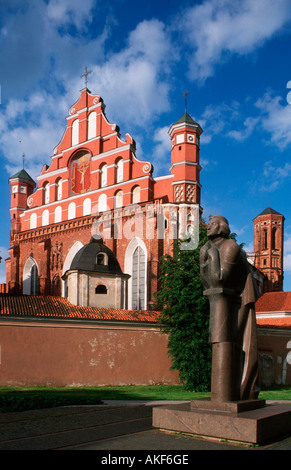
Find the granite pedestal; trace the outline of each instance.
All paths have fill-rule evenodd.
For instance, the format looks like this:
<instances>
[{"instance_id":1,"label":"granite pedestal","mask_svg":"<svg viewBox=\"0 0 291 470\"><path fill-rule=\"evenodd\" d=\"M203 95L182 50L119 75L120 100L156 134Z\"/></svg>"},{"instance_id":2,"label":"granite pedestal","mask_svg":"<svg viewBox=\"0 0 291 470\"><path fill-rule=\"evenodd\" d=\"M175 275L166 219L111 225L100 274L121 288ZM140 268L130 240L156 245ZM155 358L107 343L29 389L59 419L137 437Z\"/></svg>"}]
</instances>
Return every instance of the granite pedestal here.
<instances>
[{"instance_id":1,"label":"granite pedestal","mask_svg":"<svg viewBox=\"0 0 291 470\"><path fill-rule=\"evenodd\" d=\"M248 400L240 402L233 402L217 403L202 399L183 404L157 407L153 409L153 427L163 430L173 431L208 437L255 444L261 444L291 434L291 405L270 404L265 404L265 400Z\"/></svg>"}]
</instances>

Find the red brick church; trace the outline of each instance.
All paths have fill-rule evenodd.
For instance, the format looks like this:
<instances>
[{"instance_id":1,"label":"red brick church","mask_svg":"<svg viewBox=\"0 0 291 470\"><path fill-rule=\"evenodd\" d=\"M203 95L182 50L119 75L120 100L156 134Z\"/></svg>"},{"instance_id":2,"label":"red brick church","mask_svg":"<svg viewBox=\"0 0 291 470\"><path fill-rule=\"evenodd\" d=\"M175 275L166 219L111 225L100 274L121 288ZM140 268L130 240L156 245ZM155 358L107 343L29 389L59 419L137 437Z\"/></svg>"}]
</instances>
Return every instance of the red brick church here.
<instances>
[{"instance_id":1,"label":"red brick church","mask_svg":"<svg viewBox=\"0 0 291 470\"><path fill-rule=\"evenodd\" d=\"M128 275L127 288L122 307L146 310L152 303L154 293L157 289L159 258L170 251L172 242L182 231L187 232L193 223L193 217L198 220L200 212L200 185L199 142L202 129L186 112L170 129L171 149L170 173L164 176L154 177L152 163L137 159L135 142L128 133L123 141L117 125L107 121L103 99L84 88L79 99L70 109L65 131L60 142L55 148L49 166L44 165L36 184L23 168L9 179L11 190L11 228L9 258L7 262L7 289L9 293L16 293L66 296L66 274L70 269L75 255L94 238L100 237L106 246L115 256L120 266L121 272ZM79 305L84 305L82 299L78 299Z\"/></svg>"},{"instance_id":2,"label":"red brick church","mask_svg":"<svg viewBox=\"0 0 291 470\"><path fill-rule=\"evenodd\" d=\"M117 125L107 120L103 99L84 88L76 103L70 108L65 131L51 158L50 166L44 165L36 183L24 168L9 178L11 197L11 225L9 257L6 261L6 293L0 295L1 355L1 374L0 385L15 384L30 385L68 385L76 383L84 385L143 383L178 383L177 371L171 371L165 335L161 335L157 323L158 313L150 311L158 285L160 256L170 253L173 239L191 235L190 250L197 241L197 228L202 211L199 155L201 128L186 111L169 129L171 153L169 157L169 173L163 176L154 177L152 163L137 159L135 141L128 133L123 141ZM283 252L284 216L268 207L254 219L254 252L248 255L263 296L257 311L259 346L265 361L266 375L270 376L270 356L272 359L272 381L291 383L290 366L286 358L291 325L290 296L282 298L283 282ZM272 316L268 305L276 305L276 314ZM129 356L139 360L128 361Z\"/></svg>"}]
</instances>

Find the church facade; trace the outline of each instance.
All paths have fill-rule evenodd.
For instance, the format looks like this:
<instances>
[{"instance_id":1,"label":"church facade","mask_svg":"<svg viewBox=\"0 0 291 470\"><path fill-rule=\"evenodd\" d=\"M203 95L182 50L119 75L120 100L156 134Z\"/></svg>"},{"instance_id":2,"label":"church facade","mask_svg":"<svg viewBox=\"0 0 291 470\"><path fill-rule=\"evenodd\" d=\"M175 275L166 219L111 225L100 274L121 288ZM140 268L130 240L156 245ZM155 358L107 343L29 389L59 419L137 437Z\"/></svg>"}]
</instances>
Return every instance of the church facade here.
<instances>
[{"instance_id":1,"label":"church facade","mask_svg":"<svg viewBox=\"0 0 291 470\"><path fill-rule=\"evenodd\" d=\"M202 129L186 112L169 130L169 138L171 145L171 157L169 161L169 173L163 176L154 177L152 163L137 159L135 142L129 134L122 140L118 126L109 122L105 113L105 106L101 97L84 88L77 102L70 108L64 135L52 154L50 166L44 165L36 183L24 169L12 176L9 180L11 191L11 227L9 257L6 261L6 292L13 294L35 294L68 297L68 281L73 261L78 252L94 238L101 241L116 258L126 279L123 308L139 310L147 310L153 304L153 298L158 286L159 260L162 255L171 252L172 241L183 234L195 231L201 213L200 198L200 183L199 142ZM104 280L103 294L110 291ZM95 289L98 296L97 279Z\"/></svg>"}]
</instances>

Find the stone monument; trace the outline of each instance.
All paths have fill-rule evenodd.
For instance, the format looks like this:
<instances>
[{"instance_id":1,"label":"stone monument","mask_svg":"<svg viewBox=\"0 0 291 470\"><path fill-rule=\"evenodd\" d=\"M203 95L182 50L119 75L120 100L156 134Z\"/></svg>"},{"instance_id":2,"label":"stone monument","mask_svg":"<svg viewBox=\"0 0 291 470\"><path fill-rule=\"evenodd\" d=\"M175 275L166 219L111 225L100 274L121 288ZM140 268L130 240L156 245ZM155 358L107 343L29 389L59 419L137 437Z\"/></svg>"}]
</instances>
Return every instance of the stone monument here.
<instances>
[{"instance_id":1,"label":"stone monument","mask_svg":"<svg viewBox=\"0 0 291 470\"><path fill-rule=\"evenodd\" d=\"M256 330L255 303L259 296L256 287L245 253L233 239L229 238L230 230L227 220L221 216L215 216L210 218L209 224L207 228L207 234L209 241L200 249L200 267L201 279L205 289L204 294L209 298L210 311L209 341L212 345L211 401L222 402L257 399L259 392L259 379Z\"/></svg>"},{"instance_id":2,"label":"stone monument","mask_svg":"<svg viewBox=\"0 0 291 470\"><path fill-rule=\"evenodd\" d=\"M212 346L211 398L193 401L180 405L165 406L153 408L153 426L157 428L249 443L261 443L291 432L291 405L267 405L264 400L258 398L259 392L259 375L255 307L258 294L249 263L244 252L236 242L229 237L230 233L228 222L223 216L211 216L207 230L208 242L200 249L200 266L201 280L205 290L203 294L209 299L210 313L209 340Z\"/></svg>"}]
</instances>

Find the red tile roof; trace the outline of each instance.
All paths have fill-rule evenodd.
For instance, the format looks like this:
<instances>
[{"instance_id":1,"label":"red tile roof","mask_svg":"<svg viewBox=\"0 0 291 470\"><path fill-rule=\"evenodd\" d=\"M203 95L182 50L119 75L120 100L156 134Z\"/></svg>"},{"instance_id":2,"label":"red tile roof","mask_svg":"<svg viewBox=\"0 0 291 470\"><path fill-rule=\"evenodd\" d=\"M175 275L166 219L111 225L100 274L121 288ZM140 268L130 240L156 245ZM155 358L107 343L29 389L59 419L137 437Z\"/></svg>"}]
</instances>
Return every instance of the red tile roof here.
<instances>
[{"instance_id":1,"label":"red tile roof","mask_svg":"<svg viewBox=\"0 0 291 470\"><path fill-rule=\"evenodd\" d=\"M134 322L157 323L158 319L158 312L152 311L140 311L106 308L77 306L73 305L66 299L61 297L20 295L0 294L0 317L9 316L25 318L40 317L50 319L66 319L89 320L125 321Z\"/></svg>"},{"instance_id":2,"label":"red tile roof","mask_svg":"<svg viewBox=\"0 0 291 470\"><path fill-rule=\"evenodd\" d=\"M291 316L287 316L289 317L279 317L275 318L273 317L269 318L263 317L265 318L258 318L256 319L257 325L258 328L262 327L263 328L285 329L291 329ZM290 333L290 340L291 338L291 331Z\"/></svg>"},{"instance_id":3,"label":"red tile roof","mask_svg":"<svg viewBox=\"0 0 291 470\"><path fill-rule=\"evenodd\" d=\"M291 312L291 292L285 292L273 292L265 293L257 300L256 305L256 313L279 312Z\"/></svg>"}]
</instances>

